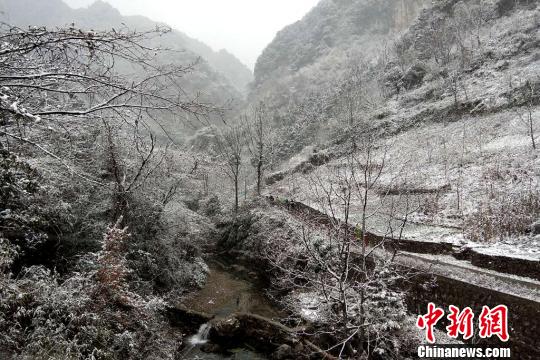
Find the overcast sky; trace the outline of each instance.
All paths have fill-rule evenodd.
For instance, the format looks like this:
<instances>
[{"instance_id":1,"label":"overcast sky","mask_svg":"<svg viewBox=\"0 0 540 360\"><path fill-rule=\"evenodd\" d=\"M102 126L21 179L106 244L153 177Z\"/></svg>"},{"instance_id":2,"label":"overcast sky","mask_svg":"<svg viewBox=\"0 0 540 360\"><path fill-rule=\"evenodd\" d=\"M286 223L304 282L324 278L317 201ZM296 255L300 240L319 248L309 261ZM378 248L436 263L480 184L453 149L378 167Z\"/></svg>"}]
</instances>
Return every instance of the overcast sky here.
<instances>
[{"instance_id":1,"label":"overcast sky","mask_svg":"<svg viewBox=\"0 0 540 360\"><path fill-rule=\"evenodd\" d=\"M123 15L143 15L155 20L167 23L168 25L204 42L216 50L224 48L231 52L252 69L258 56L279 30L285 26L301 19L320 0L104 0L118 9ZM73 7L84 7L94 2L94 0L63 0Z\"/></svg>"}]
</instances>

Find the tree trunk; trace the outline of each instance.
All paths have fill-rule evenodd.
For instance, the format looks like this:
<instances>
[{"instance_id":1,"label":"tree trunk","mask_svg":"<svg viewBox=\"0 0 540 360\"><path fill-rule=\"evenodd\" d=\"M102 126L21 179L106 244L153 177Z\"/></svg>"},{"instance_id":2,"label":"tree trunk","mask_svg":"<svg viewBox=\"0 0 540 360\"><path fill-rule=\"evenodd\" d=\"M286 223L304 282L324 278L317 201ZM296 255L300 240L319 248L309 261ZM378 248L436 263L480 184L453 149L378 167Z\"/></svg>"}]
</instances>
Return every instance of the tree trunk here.
<instances>
[{"instance_id":1,"label":"tree trunk","mask_svg":"<svg viewBox=\"0 0 540 360\"><path fill-rule=\"evenodd\" d=\"M259 160L258 164L257 165L257 195L260 196L261 194L261 190L262 172L262 161Z\"/></svg>"},{"instance_id":2,"label":"tree trunk","mask_svg":"<svg viewBox=\"0 0 540 360\"><path fill-rule=\"evenodd\" d=\"M535 139L534 134L534 128L533 124L532 115L531 111L529 111L529 127L530 135L532 143L533 150L536 150L537 148Z\"/></svg>"},{"instance_id":3,"label":"tree trunk","mask_svg":"<svg viewBox=\"0 0 540 360\"><path fill-rule=\"evenodd\" d=\"M235 215L238 211L239 205L239 177L237 176L236 175L234 179L235 193L235 200L234 209Z\"/></svg>"}]
</instances>

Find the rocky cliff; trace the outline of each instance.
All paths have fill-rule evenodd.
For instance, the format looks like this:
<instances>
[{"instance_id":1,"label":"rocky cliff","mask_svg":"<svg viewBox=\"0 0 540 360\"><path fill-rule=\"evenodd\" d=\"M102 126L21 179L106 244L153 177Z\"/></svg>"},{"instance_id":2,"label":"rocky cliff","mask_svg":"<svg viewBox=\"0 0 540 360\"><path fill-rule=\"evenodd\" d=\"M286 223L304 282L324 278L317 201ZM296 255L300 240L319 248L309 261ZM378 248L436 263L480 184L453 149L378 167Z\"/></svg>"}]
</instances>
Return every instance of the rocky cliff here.
<instances>
[{"instance_id":1,"label":"rocky cliff","mask_svg":"<svg viewBox=\"0 0 540 360\"><path fill-rule=\"evenodd\" d=\"M254 89L251 95L255 98L264 98L279 109L292 99L302 99L307 94L318 90L337 78L341 77L349 65L363 58L374 57L382 51L389 39L409 25L429 1L423 0L404 1L400 0L377 1L373 0L323 0L301 20L281 30L259 58L256 64ZM280 87L276 93L275 87Z\"/></svg>"}]
</instances>

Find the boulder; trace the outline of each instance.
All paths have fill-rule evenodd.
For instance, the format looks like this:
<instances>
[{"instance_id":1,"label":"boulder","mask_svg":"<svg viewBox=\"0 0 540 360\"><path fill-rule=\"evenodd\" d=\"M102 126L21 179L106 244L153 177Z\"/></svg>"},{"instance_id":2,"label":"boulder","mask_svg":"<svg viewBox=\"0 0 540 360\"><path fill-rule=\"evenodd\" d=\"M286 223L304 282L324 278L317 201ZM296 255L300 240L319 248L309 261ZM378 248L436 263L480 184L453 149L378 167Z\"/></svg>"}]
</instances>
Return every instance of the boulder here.
<instances>
[{"instance_id":1,"label":"boulder","mask_svg":"<svg viewBox=\"0 0 540 360\"><path fill-rule=\"evenodd\" d=\"M529 227L531 234L536 235L540 235L540 220L538 220L529 226Z\"/></svg>"},{"instance_id":2,"label":"boulder","mask_svg":"<svg viewBox=\"0 0 540 360\"><path fill-rule=\"evenodd\" d=\"M284 344L280 346L276 349L276 350L272 355L272 359L276 360L280 360L291 359L293 355L293 352L291 346Z\"/></svg>"},{"instance_id":3,"label":"boulder","mask_svg":"<svg viewBox=\"0 0 540 360\"><path fill-rule=\"evenodd\" d=\"M402 79L402 84L406 89L410 89L418 87L422 84L427 72L423 65L416 64L409 68Z\"/></svg>"},{"instance_id":4,"label":"boulder","mask_svg":"<svg viewBox=\"0 0 540 360\"><path fill-rule=\"evenodd\" d=\"M212 343L219 345L222 350L231 349L237 347L247 346L258 352L265 354L272 354L272 359L293 359L297 360L308 359L328 359L332 360L337 359L309 341L297 335L297 331L271 319L266 318L258 315L245 313L236 313L224 319L214 319L212 322L212 328L210 332L210 339Z\"/></svg>"},{"instance_id":5,"label":"boulder","mask_svg":"<svg viewBox=\"0 0 540 360\"><path fill-rule=\"evenodd\" d=\"M292 345L296 344L298 340L294 332L290 329L279 323L267 318L253 314L237 313L223 319L214 319L212 322L212 329L210 332L210 340L214 343L221 345L225 349L232 348L246 344L260 352L270 354L276 351L279 346L286 343L292 350Z\"/></svg>"},{"instance_id":6,"label":"boulder","mask_svg":"<svg viewBox=\"0 0 540 360\"><path fill-rule=\"evenodd\" d=\"M238 336L241 329L241 324L239 320L234 316L218 320L213 322L212 329L212 336L223 338L229 338Z\"/></svg>"},{"instance_id":7,"label":"boulder","mask_svg":"<svg viewBox=\"0 0 540 360\"><path fill-rule=\"evenodd\" d=\"M172 325L178 327L190 329L197 328L206 323L210 321L213 317L212 315L199 312L188 309L181 305L175 306L170 306L166 308L166 315Z\"/></svg>"},{"instance_id":8,"label":"boulder","mask_svg":"<svg viewBox=\"0 0 540 360\"><path fill-rule=\"evenodd\" d=\"M265 178L265 184L269 186L274 184L284 179L286 174L282 172L278 172L271 174Z\"/></svg>"}]
</instances>

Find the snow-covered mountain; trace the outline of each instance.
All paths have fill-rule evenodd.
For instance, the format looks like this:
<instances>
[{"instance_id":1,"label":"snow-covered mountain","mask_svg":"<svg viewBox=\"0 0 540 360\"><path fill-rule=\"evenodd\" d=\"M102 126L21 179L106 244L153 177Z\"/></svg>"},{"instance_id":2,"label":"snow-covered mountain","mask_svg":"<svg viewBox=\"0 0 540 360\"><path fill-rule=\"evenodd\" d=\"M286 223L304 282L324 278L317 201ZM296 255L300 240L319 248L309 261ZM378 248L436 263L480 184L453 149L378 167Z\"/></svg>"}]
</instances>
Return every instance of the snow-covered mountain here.
<instances>
[{"instance_id":1,"label":"snow-covered mountain","mask_svg":"<svg viewBox=\"0 0 540 360\"><path fill-rule=\"evenodd\" d=\"M285 83L290 92L282 97L286 98L290 95L304 94L336 77L343 72L343 68L353 61L375 55L381 48L386 39L409 25L428 2L424 0L387 0L383 1L373 0L323 0L302 19L281 30L258 58L255 68L255 94L269 92L276 82Z\"/></svg>"},{"instance_id":2,"label":"snow-covered mountain","mask_svg":"<svg viewBox=\"0 0 540 360\"><path fill-rule=\"evenodd\" d=\"M539 1L479 0L442 0L433 2L384 0L322 0L318 6L302 20L282 30L259 58L255 71L255 86L250 98L264 100L272 110L282 141L280 148L289 151L283 158L290 158L280 171L268 177L275 183L273 194L310 203L315 201L303 193L299 177L309 177L313 164L328 163L321 171L331 172L338 169L365 134L375 134L370 147L381 158L386 157L387 177L381 177L380 193L401 195L422 194L419 209L410 216L418 226L426 226L427 232L411 231L404 236L432 241L449 241L472 246L485 243L490 252L540 259L540 235L536 229L540 213L540 158L537 151L540 138L540 5Z\"/></svg>"}]
</instances>

